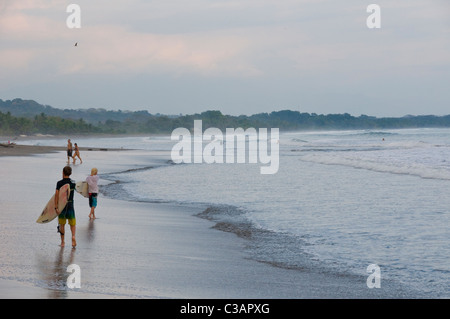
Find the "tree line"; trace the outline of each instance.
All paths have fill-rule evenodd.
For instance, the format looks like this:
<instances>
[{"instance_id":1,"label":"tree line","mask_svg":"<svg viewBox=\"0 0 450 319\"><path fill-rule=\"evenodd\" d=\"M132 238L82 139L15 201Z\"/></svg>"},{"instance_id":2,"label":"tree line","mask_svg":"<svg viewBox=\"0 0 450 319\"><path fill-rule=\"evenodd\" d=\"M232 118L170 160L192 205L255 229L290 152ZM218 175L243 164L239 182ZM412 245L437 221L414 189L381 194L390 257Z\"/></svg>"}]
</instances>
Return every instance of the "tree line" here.
<instances>
[{"instance_id":1,"label":"tree line","mask_svg":"<svg viewBox=\"0 0 450 319\"><path fill-rule=\"evenodd\" d=\"M0 135L4 135L61 134L169 134L176 128L181 127L193 130L194 120L201 119L203 123L203 128L216 127L223 131L227 128L278 128L282 131L311 130L385 129L432 127L450 127L450 115L444 116L425 115L421 116L407 116L395 118L378 118L371 116L363 115L356 117L347 113L326 115L313 113L303 113L296 111L287 110L256 114L248 116L244 115L237 116L225 115L215 109L198 114L171 116L158 114L153 115L145 111L128 112L99 110L60 110L46 106L42 106L33 101L24 101L19 99L11 101L0 101ZM2 112L2 105L7 106L21 116L16 116L10 111ZM86 119L84 115L96 113L95 122L92 118ZM70 114L70 117L46 114L45 110L52 114ZM33 110L44 111L34 115ZM77 114L80 118L74 118Z\"/></svg>"},{"instance_id":2,"label":"tree line","mask_svg":"<svg viewBox=\"0 0 450 319\"><path fill-rule=\"evenodd\" d=\"M91 124L86 123L83 119L75 120L68 119L52 116L48 116L43 113L31 119L23 117L18 117L12 116L9 112L5 114L0 112L0 135L16 135L51 134L53 135L71 133L78 133L82 134L87 133L101 133L101 129Z\"/></svg>"}]
</instances>

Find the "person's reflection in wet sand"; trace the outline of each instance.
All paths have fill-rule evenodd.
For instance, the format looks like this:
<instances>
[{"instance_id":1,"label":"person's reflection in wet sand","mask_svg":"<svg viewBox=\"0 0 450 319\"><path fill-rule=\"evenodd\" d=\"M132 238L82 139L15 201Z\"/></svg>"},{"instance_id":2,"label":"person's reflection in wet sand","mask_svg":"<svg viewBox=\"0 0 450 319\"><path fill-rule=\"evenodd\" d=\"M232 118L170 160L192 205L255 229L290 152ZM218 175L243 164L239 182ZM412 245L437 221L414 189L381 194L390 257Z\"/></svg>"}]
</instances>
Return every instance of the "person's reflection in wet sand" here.
<instances>
[{"instance_id":1,"label":"person's reflection in wet sand","mask_svg":"<svg viewBox=\"0 0 450 319\"><path fill-rule=\"evenodd\" d=\"M64 251L68 249L61 246L53 263L41 257L38 263L41 270L40 273L42 275L42 279L45 283L45 285L48 289L48 298L59 299L67 297L67 279L70 274L67 272L67 268L69 265L74 263L76 249L70 249L70 255L68 256L68 260L64 261Z\"/></svg>"},{"instance_id":2,"label":"person's reflection in wet sand","mask_svg":"<svg viewBox=\"0 0 450 319\"><path fill-rule=\"evenodd\" d=\"M87 240L90 244L95 238L95 231L94 233L95 228L94 226L95 224L93 219L90 219L89 222L87 230Z\"/></svg>"}]
</instances>

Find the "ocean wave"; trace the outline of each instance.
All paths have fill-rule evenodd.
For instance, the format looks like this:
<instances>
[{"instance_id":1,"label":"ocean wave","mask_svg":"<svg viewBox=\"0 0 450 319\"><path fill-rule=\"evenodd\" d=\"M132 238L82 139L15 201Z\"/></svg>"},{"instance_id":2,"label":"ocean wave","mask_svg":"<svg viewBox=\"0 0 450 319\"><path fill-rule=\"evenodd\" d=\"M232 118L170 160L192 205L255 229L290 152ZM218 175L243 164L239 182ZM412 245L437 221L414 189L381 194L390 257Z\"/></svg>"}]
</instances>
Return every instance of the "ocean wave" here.
<instances>
[{"instance_id":1,"label":"ocean wave","mask_svg":"<svg viewBox=\"0 0 450 319\"><path fill-rule=\"evenodd\" d=\"M308 143L308 141L298 138L292 138L291 141L293 142L304 143Z\"/></svg>"},{"instance_id":2,"label":"ocean wave","mask_svg":"<svg viewBox=\"0 0 450 319\"><path fill-rule=\"evenodd\" d=\"M450 168L440 167L430 167L426 165L418 163L401 163L385 162L366 158L337 156L333 152L333 155L317 154L306 154L298 158L302 161L311 162L328 165L334 165L345 166L360 169L364 169L372 171L395 174L408 175L416 176L427 179L450 180Z\"/></svg>"},{"instance_id":3,"label":"ocean wave","mask_svg":"<svg viewBox=\"0 0 450 319\"><path fill-rule=\"evenodd\" d=\"M166 203L180 205L195 206L201 208L201 212L194 216L212 221L214 225L212 228L220 231L232 233L241 238L245 239L247 257L256 261L266 263L276 267L301 270L307 269L311 270L316 270L321 267L322 271L326 271L324 265L322 264L304 249L311 244L308 240L290 233L279 232L263 228L256 224L248 218L248 212L245 208L224 204L183 202L174 200L170 201L164 201L147 198L140 198L126 190L130 181L125 181L118 179L102 187L101 191L105 196L123 200L153 203Z\"/></svg>"},{"instance_id":4,"label":"ocean wave","mask_svg":"<svg viewBox=\"0 0 450 319\"><path fill-rule=\"evenodd\" d=\"M382 131L366 131L362 132L359 132L351 135L358 136L393 136L400 135L399 133Z\"/></svg>"},{"instance_id":5,"label":"ocean wave","mask_svg":"<svg viewBox=\"0 0 450 319\"><path fill-rule=\"evenodd\" d=\"M303 270L324 272L331 271L336 272L337 269L331 269L329 265L325 265L317 259L305 249L312 244L306 239L291 233L274 231L260 227L248 219L244 209L230 205L210 205L196 216L202 218L215 222L213 228L221 231L233 233L239 237L245 239L247 256L255 261L266 263L272 266L287 269Z\"/></svg>"},{"instance_id":6,"label":"ocean wave","mask_svg":"<svg viewBox=\"0 0 450 319\"><path fill-rule=\"evenodd\" d=\"M369 151L373 151L382 150L385 148L377 147L369 147L365 146L360 148L356 147L347 147L349 148L343 147L337 147L333 148L327 147L311 147L300 149L291 149L291 152L354 152Z\"/></svg>"},{"instance_id":7,"label":"ocean wave","mask_svg":"<svg viewBox=\"0 0 450 319\"><path fill-rule=\"evenodd\" d=\"M291 152L356 152L379 151L417 150L422 150L436 148L444 148L449 147L449 145L443 144L434 144L423 141L398 141L392 142L384 141L368 143L333 143L320 141L318 142L314 142L302 145L292 145L287 150Z\"/></svg>"}]
</instances>

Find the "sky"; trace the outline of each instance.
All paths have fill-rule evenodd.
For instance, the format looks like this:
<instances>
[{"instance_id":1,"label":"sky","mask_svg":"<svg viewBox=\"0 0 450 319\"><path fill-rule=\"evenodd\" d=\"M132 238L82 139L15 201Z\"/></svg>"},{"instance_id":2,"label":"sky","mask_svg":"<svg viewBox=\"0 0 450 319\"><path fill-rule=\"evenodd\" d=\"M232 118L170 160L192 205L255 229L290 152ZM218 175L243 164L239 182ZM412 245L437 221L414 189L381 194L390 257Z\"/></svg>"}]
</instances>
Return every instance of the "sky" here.
<instances>
[{"instance_id":1,"label":"sky","mask_svg":"<svg viewBox=\"0 0 450 319\"><path fill-rule=\"evenodd\" d=\"M380 117L433 114L450 115L450 1L446 0L146 0L0 0L0 99L31 99L45 105L70 109L104 108L110 110L146 110L151 113L174 114L192 114L210 110L219 110L224 114L245 115L289 109L296 111L321 114L349 113L355 116L363 114ZM369 28L367 7L373 3L380 7L380 28ZM66 8L73 3L80 7L80 28L68 28L67 19L74 13Z\"/></svg>"}]
</instances>

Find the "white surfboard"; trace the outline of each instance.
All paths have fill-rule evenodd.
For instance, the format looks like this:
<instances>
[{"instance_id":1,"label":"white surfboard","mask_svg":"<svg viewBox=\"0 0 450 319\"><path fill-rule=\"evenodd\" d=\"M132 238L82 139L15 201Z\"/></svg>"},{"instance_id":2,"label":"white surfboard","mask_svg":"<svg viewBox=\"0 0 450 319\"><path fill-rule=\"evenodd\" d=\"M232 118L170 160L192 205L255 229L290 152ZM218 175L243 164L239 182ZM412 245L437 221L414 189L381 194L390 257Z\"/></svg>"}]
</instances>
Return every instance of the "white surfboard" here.
<instances>
[{"instance_id":1,"label":"white surfboard","mask_svg":"<svg viewBox=\"0 0 450 319\"><path fill-rule=\"evenodd\" d=\"M39 217L36 221L36 223L47 223L51 221L57 217L58 216L55 209L55 195L53 195L43 210ZM65 207L68 201L70 194L70 184L65 184L60 188L59 192L58 209L60 213Z\"/></svg>"},{"instance_id":2,"label":"white surfboard","mask_svg":"<svg viewBox=\"0 0 450 319\"><path fill-rule=\"evenodd\" d=\"M89 197L88 186L87 182L85 181L81 181L76 183L75 189L78 193L87 198Z\"/></svg>"}]
</instances>

